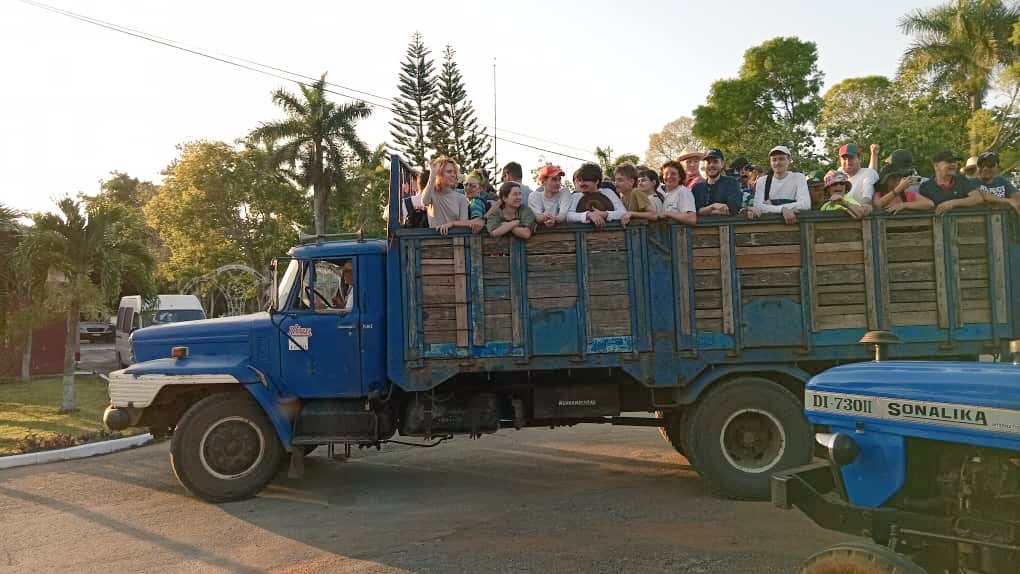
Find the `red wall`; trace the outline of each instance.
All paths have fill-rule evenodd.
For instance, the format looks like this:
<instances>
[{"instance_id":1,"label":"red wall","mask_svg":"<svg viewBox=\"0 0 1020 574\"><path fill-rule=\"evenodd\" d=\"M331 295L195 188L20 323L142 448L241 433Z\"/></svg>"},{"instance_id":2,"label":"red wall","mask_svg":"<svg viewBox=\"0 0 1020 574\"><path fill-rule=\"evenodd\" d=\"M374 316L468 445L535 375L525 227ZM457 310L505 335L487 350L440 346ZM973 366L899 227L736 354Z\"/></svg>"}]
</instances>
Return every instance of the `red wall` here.
<instances>
[{"instance_id":1,"label":"red wall","mask_svg":"<svg viewBox=\"0 0 1020 574\"><path fill-rule=\"evenodd\" d=\"M65 335L65 323L62 319L51 323L37 330L33 333L31 368L33 375L49 375L62 373ZM0 348L0 377L15 378L20 377L21 369L21 346L9 348Z\"/></svg>"}]
</instances>

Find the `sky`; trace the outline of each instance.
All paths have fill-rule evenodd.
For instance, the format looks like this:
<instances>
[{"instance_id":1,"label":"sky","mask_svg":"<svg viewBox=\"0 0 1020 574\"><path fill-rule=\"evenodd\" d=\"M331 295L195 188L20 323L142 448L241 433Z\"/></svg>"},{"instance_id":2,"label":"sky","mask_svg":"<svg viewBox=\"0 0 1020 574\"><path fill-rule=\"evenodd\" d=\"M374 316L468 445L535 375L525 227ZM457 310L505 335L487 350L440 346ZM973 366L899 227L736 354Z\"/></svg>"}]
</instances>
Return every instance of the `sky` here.
<instances>
[{"instance_id":1,"label":"sky","mask_svg":"<svg viewBox=\"0 0 1020 574\"><path fill-rule=\"evenodd\" d=\"M756 0L700 2L646 0L569 2L554 0L443 2L293 1L288 2L184 0L48 0L48 5L186 44L311 76L327 71L329 82L386 97L396 96L399 68L413 32L419 31L439 67L445 45L451 44L481 124L493 126L493 66L495 62L497 118L500 136L548 151L499 141L497 162L519 161L527 171L546 159L572 172L583 160L593 160L596 145L644 157L649 135L703 103L714 80L737 76L745 50L776 36L794 36L816 43L826 89L846 78L878 74L892 76L909 39L896 28L901 15L939 3L896 0L860 0L851 5L807 0L767 3ZM81 192L94 195L112 170L159 183L162 170L178 155L178 144L197 139L235 141L263 122L284 117L270 96L280 86L298 92L295 84L75 20L17 0L0 0L0 74L6 87L0 91L0 204L29 212L52 210L56 198ZM376 106L371 118L358 124L359 136L371 147L388 140L392 113Z\"/></svg>"}]
</instances>

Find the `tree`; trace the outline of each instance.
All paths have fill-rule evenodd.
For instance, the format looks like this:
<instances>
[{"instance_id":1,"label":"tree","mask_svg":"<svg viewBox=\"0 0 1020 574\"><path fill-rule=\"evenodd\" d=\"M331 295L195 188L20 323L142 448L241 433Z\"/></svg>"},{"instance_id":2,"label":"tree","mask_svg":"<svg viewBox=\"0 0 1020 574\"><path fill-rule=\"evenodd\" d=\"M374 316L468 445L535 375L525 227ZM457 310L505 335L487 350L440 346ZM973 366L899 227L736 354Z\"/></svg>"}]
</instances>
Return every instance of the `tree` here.
<instances>
[{"instance_id":1,"label":"tree","mask_svg":"<svg viewBox=\"0 0 1020 574\"><path fill-rule=\"evenodd\" d=\"M427 140L431 111L436 95L437 86L434 76L434 61L428 57L432 53L423 45L421 33L415 32L406 52L406 60L402 63L398 83L398 96L394 98L394 110L396 117L390 123L395 153L401 154L412 163L419 166L427 166L429 151Z\"/></svg>"},{"instance_id":2,"label":"tree","mask_svg":"<svg viewBox=\"0 0 1020 574\"><path fill-rule=\"evenodd\" d=\"M1020 16L1020 5L996 0L957 0L931 9L918 9L900 19L899 26L903 32L914 37L914 41L906 51L901 61L901 73L927 77L933 88L944 93L951 93L965 97L972 113L981 108L990 88L995 73L1016 61L1020 50L1009 41L1014 26Z\"/></svg>"},{"instance_id":3,"label":"tree","mask_svg":"<svg viewBox=\"0 0 1020 574\"><path fill-rule=\"evenodd\" d=\"M387 204L390 180L390 174L388 165L389 155L384 145L379 145L366 161L360 162L352 169L351 184L352 193L345 194L342 201L336 207L336 220L340 222L342 229L353 230L361 230L367 237L385 237L386 226L381 217L383 207Z\"/></svg>"},{"instance_id":4,"label":"tree","mask_svg":"<svg viewBox=\"0 0 1020 574\"><path fill-rule=\"evenodd\" d=\"M814 129L821 107L821 99L818 94L823 77L817 66L817 49L815 43L780 37L746 50L743 64L736 79L719 80L712 85L706 104L696 109L693 134L708 146L721 148L732 154L763 160L772 146L779 144L788 145L795 156L795 161L813 159Z\"/></svg>"},{"instance_id":5,"label":"tree","mask_svg":"<svg viewBox=\"0 0 1020 574\"><path fill-rule=\"evenodd\" d=\"M861 78L850 78L830 88L823 98L823 104L818 127L819 133L824 135L828 164L836 163L835 152L842 143L853 142L866 149L870 143L879 143L885 155L899 148L911 150L920 171L927 173L932 169L925 160L942 148L965 150L967 129L967 108L963 101L928 92L915 90L903 80L896 83L880 75Z\"/></svg>"},{"instance_id":6,"label":"tree","mask_svg":"<svg viewBox=\"0 0 1020 574\"><path fill-rule=\"evenodd\" d=\"M100 195L133 207L139 208L145 204L155 192L156 186L148 181L141 181L124 173L114 171L110 172L111 178L101 182L101 191Z\"/></svg>"},{"instance_id":7,"label":"tree","mask_svg":"<svg viewBox=\"0 0 1020 574\"><path fill-rule=\"evenodd\" d=\"M61 412L74 411L74 356L79 335L78 326L80 312L98 313L112 293L119 293L122 280L131 276L137 285L146 285L145 278L151 276L153 261L143 244L132 238L137 235L133 228L140 224L129 209L116 203L87 207L66 196L58 202L59 213L34 214L34 225L28 229L25 238L18 246L15 256L21 265L46 270L64 279L52 299L66 315L63 391ZM143 295L150 296L154 291L151 283Z\"/></svg>"},{"instance_id":8,"label":"tree","mask_svg":"<svg viewBox=\"0 0 1020 574\"><path fill-rule=\"evenodd\" d=\"M439 77L436 101L429 124L428 136L432 147L437 154L450 156L466 169L485 168L490 173L494 173L495 167L491 152L492 142L478 126L472 101L468 99L462 76L454 59L455 52L451 45L446 45L443 64Z\"/></svg>"},{"instance_id":9,"label":"tree","mask_svg":"<svg viewBox=\"0 0 1020 574\"><path fill-rule=\"evenodd\" d=\"M656 170L664 163L679 156L685 148L701 149L705 147L693 134L694 119L687 117L681 117L666 124L660 132L649 135L649 142L645 157L646 164Z\"/></svg>"},{"instance_id":10,"label":"tree","mask_svg":"<svg viewBox=\"0 0 1020 574\"><path fill-rule=\"evenodd\" d=\"M331 190L339 192L343 190L346 177L345 164L353 159L365 159L369 154L366 144L359 139L356 132L357 122L368 117L372 111L361 101L339 105L327 100L325 92L326 72L310 85L300 84L301 98L281 88L274 92L272 98L288 114L286 119L263 124L248 135L251 141L265 141L277 144L275 161L290 166L286 173L304 189L312 188L314 228L317 235L326 234L326 215L328 211L328 194Z\"/></svg>"},{"instance_id":11,"label":"tree","mask_svg":"<svg viewBox=\"0 0 1020 574\"><path fill-rule=\"evenodd\" d=\"M146 219L170 251L170 257L159 267L160 274L178 285L227 264L243 263L257 270L265 270L274 256L281 255L297 241L297 222L307 218L307 205L302 191L276 172L262 150L251 148L239 151L224 142L196 141L181 146L181 155L165 169L163 185L143 209Z\"/></svg>"}]
</instances>

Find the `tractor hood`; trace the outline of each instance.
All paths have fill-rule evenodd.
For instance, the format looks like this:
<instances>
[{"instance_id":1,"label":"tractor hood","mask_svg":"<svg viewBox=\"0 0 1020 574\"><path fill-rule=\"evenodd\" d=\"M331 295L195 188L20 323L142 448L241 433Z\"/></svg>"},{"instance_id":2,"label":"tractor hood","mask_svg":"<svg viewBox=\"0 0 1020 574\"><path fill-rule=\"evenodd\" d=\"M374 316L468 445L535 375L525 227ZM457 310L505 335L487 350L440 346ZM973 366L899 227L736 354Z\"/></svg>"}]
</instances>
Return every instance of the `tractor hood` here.
<instances>
[{"instance_id":1,"label":"tractor hood","mask_svg":"<svg viewBox=\"0 0 1020 574\"><path fill-rule=\"evenodd\" d=\"M250 356L251 352L250 336L253 326L256 322L268 320L268 313L257 313L249 315L192 321L147 327L135 331L131 337L135 361L140 362L170 357L172 348L176 346L189 347L189 356L227 355L240 356Z\"/></svg>"},{"instance_id":2,"label":"tractor hood","mask_svg":"<svg viewBox=\"0 0 1020 574\"><path fill-rule=\"evenodd\" d=\"M851 364L830 369L812 378L806 387L809 393L834 393L846 395L872 396L935 403L946 403L1016 410L1020 410L1020 367L1007 363L883 361Z\"/></svg>"}]
</instances>

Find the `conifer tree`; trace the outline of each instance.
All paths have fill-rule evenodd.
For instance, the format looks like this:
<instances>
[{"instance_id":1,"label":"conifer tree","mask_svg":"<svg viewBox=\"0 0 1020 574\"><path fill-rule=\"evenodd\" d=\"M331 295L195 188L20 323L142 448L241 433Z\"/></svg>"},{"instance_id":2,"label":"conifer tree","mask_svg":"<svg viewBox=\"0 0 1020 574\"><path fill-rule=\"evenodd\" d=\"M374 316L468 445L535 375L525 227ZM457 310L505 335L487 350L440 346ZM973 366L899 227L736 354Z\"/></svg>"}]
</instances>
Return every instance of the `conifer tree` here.
<instances>
[{"instance_id":1,"label":"conifer tree","mask_svg":"<svg viewBox=\"0 0 1020 574\"><path fill-rule=\"evenodd\" d=\"M462 75L454 59L455 50L448 44L443 54L444 59L438 80L436 101L430 123L429 138L430 144L438 153L452 157L466 170L481 167L485 168L491 173L495 172L491 155L491 140L478 124L472 102L468 99Z\"/></svg>"},{"instance_id":2,"label":"conifer tree","mask_svg":"<svg viewBox=\"0 0 1020 574\"><path fill-rule=\"evenodd\" d=\"M427 138L429 131L429 117L434 103L436 92L436 81L433 75L435 62L429 57L431 53L423 44L421 34L415 31L406 53L406 60L402 63L398 84L399 93L394 102L395 119L390 122L393 151L402 155L415 165L426 166L429 153Z\"/></svg>"}]
</instances>

